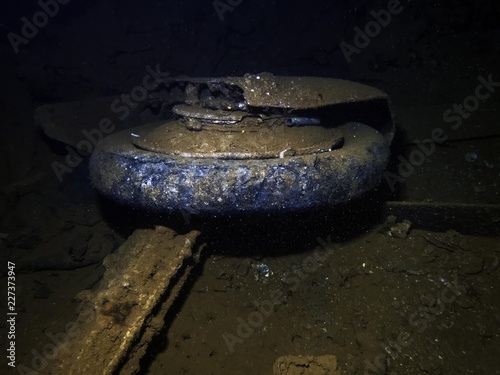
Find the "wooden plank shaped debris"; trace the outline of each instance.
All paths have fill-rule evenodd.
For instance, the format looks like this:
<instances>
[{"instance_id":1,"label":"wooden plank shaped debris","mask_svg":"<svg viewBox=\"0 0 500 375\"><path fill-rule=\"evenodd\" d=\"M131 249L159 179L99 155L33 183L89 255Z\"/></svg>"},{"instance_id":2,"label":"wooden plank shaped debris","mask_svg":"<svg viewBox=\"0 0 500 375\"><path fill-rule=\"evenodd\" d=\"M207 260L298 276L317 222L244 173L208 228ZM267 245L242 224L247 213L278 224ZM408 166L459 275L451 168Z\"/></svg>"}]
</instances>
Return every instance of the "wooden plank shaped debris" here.
<instances>
[{"instance_id":1,"label":"wooden plank shaped debris","mask_svg":"<svg viewBox=\"0 0 500 375\"><path fill-rule=\"evenodd\" d=\"M273 366L273 374L276 375L340 375L340 372L337 366L337 359L335 355L312 356L300 356L284 356L277 359Z\"/></svg>"},{"instance_id":2,"label":"wooden plank shaped debris","mask_svg":"<svg viewBox=\"0 0 500 375\"><path fill-rule=\"evenodd\" d=\"M133 374L139 370L139 362L154 334L160 330L165 316L188 277L191 270L198 259L203 246L199 246L196 242L199 232L193 231L185 235L180 235L166 227L158 227L154 229L136 230L116 252L105 258L104 263L107 269L100 285L95 292L86 291L84 299L90 303L95 314L88 314L85 323L80 327L79 334L66 344L66 350L58 350L62 354L49 373L58 375Z\"/></svg>"}]
</instances>

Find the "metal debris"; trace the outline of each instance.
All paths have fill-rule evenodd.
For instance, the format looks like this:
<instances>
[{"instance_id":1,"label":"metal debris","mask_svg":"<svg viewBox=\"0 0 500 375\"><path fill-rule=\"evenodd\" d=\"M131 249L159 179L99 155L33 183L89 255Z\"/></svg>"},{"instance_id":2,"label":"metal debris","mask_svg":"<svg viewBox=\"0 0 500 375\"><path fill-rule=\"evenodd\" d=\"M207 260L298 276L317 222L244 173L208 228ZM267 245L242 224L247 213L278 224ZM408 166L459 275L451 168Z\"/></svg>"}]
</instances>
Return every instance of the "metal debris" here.
<instances>
[{"instance_id":1,"label":"metal debris","mask_svg":"<svg viewBox=\"0 0 500 375\"><path fill-rule=\"evenodd\" d=\"M97 292L88 291L83 293L87 308L76 323L79 333L69 344L70 350L61 350L62 355L54 365L51 374L78 375L132 374L137 372L140 366L140 361L153 337L164 324L164 317L172 305L193 266L198 250L196 240L199 233L194 230L186 235L179 235L169 228L157 227L156 229L136 230L116 252L106 257L104 264L107 270Z\"/></svg>"}]
</instances>

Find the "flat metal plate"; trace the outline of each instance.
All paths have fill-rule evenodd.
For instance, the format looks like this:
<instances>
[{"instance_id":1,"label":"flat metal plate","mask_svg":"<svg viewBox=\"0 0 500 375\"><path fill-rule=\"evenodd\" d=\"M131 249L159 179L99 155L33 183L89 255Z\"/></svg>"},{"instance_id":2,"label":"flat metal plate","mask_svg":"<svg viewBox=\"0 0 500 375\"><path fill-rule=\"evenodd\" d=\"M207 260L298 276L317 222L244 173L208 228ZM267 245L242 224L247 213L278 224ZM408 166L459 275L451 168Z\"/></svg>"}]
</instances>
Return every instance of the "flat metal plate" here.
<instances>
[{"instance_id":1,"label":"flat metal plate","mask_svg":"<svg viewBox=\"0 0 500 375\"><path fill-rule=\"evenodd\" d=\"M203 131L193 131L186 128L185 122L180 120L158 123L143 128L133 136L132 140L134 145L140 149L163 154L195 158L242 159L259 159L282 158L286 156L293 156L323 153L341 147L343 142L342 131L337 128L328 128L320 126L300 127L288 127L282 119L281 123L273 122L264 125L260 118L248 118L235 125L205 125Z\"/></svg>"},{"instance_id":2,"label":"flat metal plate","mask_svg":"<svg viewBox=\"0 0 500 375\"><path fill-rule=\"evenodd\" d=\"M275 76L271 73L263 72L258 74L246 74L242 77L200 78L190 78L184 81L196 84L205 84L214 89L219 89L226 91L240 92L247 105L254 107L269 107L282 108L311 109L343 103L360 102L381 99L388 100L387 94L380 90L360 83L345 80L320 77L294 76ZM172 79L166 81L177 82L182 82L182 79Z\"/></svg>"}]
</instances>

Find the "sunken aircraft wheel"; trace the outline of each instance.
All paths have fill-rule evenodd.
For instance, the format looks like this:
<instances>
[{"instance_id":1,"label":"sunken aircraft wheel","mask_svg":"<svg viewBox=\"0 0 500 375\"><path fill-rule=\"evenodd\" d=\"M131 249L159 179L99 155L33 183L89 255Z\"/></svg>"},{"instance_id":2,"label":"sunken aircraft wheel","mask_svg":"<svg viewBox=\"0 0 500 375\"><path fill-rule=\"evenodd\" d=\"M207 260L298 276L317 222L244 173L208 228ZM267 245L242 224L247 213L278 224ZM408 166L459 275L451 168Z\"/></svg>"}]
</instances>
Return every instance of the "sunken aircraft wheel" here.
<instances>
[{"instance_id":1,"label":"sunken aircraft wheel","mask_svg":"<svg viewBox=\"0 0 500 375\"><path fill-rule=\"evenodd\" d=\"M171 118L148 125L114 134L105 139L93 153L90 164L90 172L94 187L104 195L120 202L156 211L190 210L205 213L290 210L346 202L379 185L388 160L394 128L388 96L375 88L344 80L312 77L281 77L263 73L242 77L179 79L166 80L156 95L158 99L176 93L176 103L162 104L162 114L171 113Z\"/></svg>"}]
</instances>

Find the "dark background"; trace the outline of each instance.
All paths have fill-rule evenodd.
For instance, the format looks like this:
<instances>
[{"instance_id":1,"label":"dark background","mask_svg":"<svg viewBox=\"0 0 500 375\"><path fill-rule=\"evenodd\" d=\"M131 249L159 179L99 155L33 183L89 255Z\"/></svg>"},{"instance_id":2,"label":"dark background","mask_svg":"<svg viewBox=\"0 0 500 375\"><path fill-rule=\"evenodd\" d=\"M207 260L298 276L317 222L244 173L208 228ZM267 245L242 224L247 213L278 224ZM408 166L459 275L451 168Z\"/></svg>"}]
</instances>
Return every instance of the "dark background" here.
<instances>
[{"instance_id":1,"label":"dark background","mask_svg":"<svg viewBox=\"0 0 500 375\"><path fill-rule=\"evenodd\" d=\"M87 163L83 163L59 183L51 166L54 161L64 162L64 147L44 135L33 119L34 110L42 104L73 101L126 93L141 83L148 66L157 67L173 76L224 76L267 71L276 75L300 75L342 78L364 83L386 91L394 104L399 132L395 142L390 170L397 172L397 155L407 155L415 146L415 139L426 139L436 127L443 127L450 137L394 194L390 199L499 205L500 156L498 151L500 103L498 88L457 131L451 131L441 118L445 111L474 93L480 75L500 82L500 2L491 0L441 1L423 0L401 1L402 11L348 62L340 49L341 41L353 45L357 27L363 29L373 18L371 12L387 9L388 1L347 0L343 1L243 0L221 19L214 8L213 1L115 1L72 0L65 4L16 54L8 38L9 33L22 34L22 16L30 21L41 6L35 1L4 1L0 9L0 252L19 265L25 264L38 270L24 269L17 296L25 323L18 341L18 361L26 364L32 359L31 348L39 348L48 341L43 332L55 319L64 323L73 319L75 308L69 304L77 292L96 285L104 271L96 265L126 239L98 212L88 177ZM483 309L484 316L491 317L493 309ZM360 296L379 294L362 290ZM352 212L353 219L367 214ZM395 257L389 248L386 259ZM71 263L53 261L72 258ZM94 257L86 269L89 254ZM347 292L347 301L356 300ZM490 326L498 327L498 318ZM387 317L386 326L394 324ZM490 357L492 369L496 358Z\"/></svg>"},{"instance_id":2,"label":"dark background","mask_svg":"<svg viewBox=\"0 0 500 375\"><path fill-rule=\"evenodd\" d=\"M387 9L388 1L257 1L243 0L220 18L212 1L73 1L61 6L58 12L15 56L7 38L9 31L21 35L21 16L30 19L41 7L34 1L11 2L2 8L0 26L3 34L1 51L4 62L20 78L28 84L32 95L40 99L79 98L99 92L120 92L136 84L146 66L159 64L173 75L223 76L265 71L283 75L315 75L363 80L373 71L382 72L388 69L404 69L429 65L437 69L451 69L463 61L447 60L442 44L458 42L463 54L490 54L498 42L498 27L499 5L492 1L477 0L463 1L401 1L403 9L359 55L353 55L352 64L347 63L338 45L342 41L352 44L356 26L362 29L372 18L369 12Z\"/></svg>"}]
</instances>

